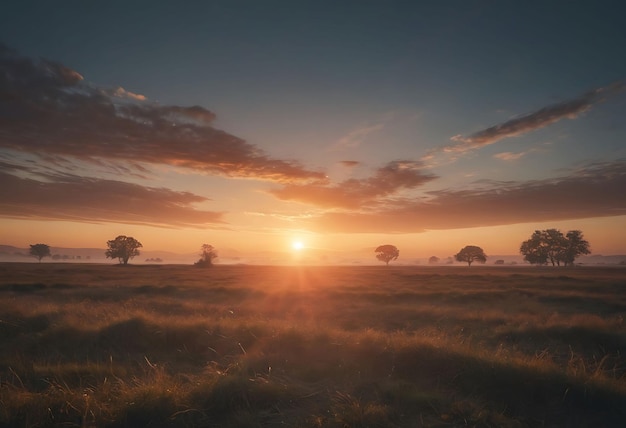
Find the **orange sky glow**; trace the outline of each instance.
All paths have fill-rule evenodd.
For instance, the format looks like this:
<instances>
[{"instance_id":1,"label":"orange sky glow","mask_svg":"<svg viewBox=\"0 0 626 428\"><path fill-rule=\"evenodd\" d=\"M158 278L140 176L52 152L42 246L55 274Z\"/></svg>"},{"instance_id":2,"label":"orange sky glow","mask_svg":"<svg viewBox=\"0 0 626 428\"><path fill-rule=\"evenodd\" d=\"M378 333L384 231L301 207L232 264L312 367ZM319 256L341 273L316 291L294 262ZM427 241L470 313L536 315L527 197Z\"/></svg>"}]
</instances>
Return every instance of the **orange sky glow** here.
<instances>
[{"instance_id":1,"label":"orange sky glow","mask_svg":"<svg viewBox=\"0 0 626 428\"><path fill-rule=\"evenodd\" d=\"M606 8L546 3L541 10L496 2L478 7L472 2L456 2L454 8L439 2L328 2L284 2L268 8L257 2L217 2L185 7L158 1L148 10L129 2L122 15L116 5L104 3L87 8L62 8L43 2L37 12L17 1L0 18L0 244L22 249L39 242L58 248L105 248L107 241L124 234L142 242L144 252L167 251L192 259L204 242L217 248L222 263L377 263L372 250L382 244L393 244L401 251L397 263L412 264L431 256L448 258L467 245L481 246L488 256L519 256L519 244L540 229L581 230L594 255L626 255L626 32L618 14L608 14Z\"/></svg>"},{"instance_id":2,"label":"orange sky glow","mask_svg":"<svg viewBox=\"0 0 626 428\"><path fill-rule=\"evenodd\" d=\"M436 230L410 234L327 234L293 230L266 232L236 232L228 230L167 229L133 225L95 225L82 223L38 221L3 220L4 232L4 243L22 248L29 244L42 241L58 247L83 248L106 248L106 241L120 234L132 235L142 242L145 250L161 250L184 254L196 253L202 243L209 242L217 248L220 253L230 257L258 256L256 263L269 262L265 252L282 253L285 257L283 261L273 260L273 263L290 263L309 258L309 262L329 264L359 260L367 261L369 256L374 265L373 247L390 242L401 250L398 263L411 264L418 259L424 259L434 255L443 259L453 255L466 245L476 244L482 247L488 255L518 255L519 244L535 230L553 227L554 222L444 230ZM583 230L594 254L624 254L623 238L619 232L626 221L625 217L608 217L607 218L566 221L557 223L562 231L577 229ZM24 235L41 238L25 242ZM302 244L301 249L295 246L296 241ZM300 254L290 254L295 251Z\"/></svg>"}]
</instances>

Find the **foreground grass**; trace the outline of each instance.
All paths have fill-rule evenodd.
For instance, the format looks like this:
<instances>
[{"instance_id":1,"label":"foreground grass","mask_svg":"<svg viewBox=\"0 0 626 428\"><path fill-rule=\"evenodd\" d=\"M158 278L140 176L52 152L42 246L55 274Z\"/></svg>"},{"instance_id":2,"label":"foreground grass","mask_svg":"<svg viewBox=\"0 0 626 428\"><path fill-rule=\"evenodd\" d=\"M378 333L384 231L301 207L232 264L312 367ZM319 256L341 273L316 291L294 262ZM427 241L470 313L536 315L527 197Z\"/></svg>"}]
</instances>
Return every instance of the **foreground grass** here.
<instances>
[{"instance_id":1,"label":"foreground grass","mask_svg":"<svg viewBox=\"0 0 626 428\"><path fill-rule=\"evenodd\" d=\"M614 268L536 269L532 268L300 267L217 266L210 270L187 266L117 266L50 264L0 264L0 426L215 427L429 427L622 426L626 416L626 326L626 270Z\"/></svg>"}]
</instances>

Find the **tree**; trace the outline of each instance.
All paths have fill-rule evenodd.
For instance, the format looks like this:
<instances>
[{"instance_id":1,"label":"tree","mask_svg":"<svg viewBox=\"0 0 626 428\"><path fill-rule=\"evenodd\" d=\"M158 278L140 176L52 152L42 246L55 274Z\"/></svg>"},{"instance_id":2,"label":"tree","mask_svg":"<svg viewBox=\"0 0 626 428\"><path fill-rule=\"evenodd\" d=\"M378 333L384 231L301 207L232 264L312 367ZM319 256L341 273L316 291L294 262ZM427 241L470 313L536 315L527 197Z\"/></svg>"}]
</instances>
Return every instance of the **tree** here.
<instances>
[{"instance_id":1,"label":"tree","mask_svg":"<svg viewBox=\"0 0 626 428\"><path fill-rule=\"evenodd\" d=\"M520 253L524 256L524 260L532 264L543 265L548 264L548 252L547 243L544 238L542 231L536 230L532 235L530 239L523 242L520 247Z\"/></svg>"},{"instance_id":2,"label":"tree","mask_svg":"<svg viewBox=\"0 0 626 428\"><path fill-rule=\"evenodd\" d=\"M557 229L549 229L542 231L547 249L548 260L549 259L553 266L556 265L560 266L561 262L564 262L566 256L565 254L567 250L568 244L566 237Z\"/></svg>"},{"instance_id":3,"label":"tree","mask_svg":"<svg viewBox=\"0 0 626 428\"><path fill-rule=\"evenodd\" d=\"M399 257L399 250L395 246L391 245L382 245L375 248L376 258L379 260L385 262L387 266L390 261L395 260Z\"/></svg>"},{"instance_id":4,"label":"tree","mask_svg":"<svg viewBox=\"0 0 626 428\"><path fill-rule=\"evenodd\" d=\"M211 245L207 244L203 244L201 247L200 260L194 264L197 266L204 267L209 267L213 265L213 260L217 258L218 256L216 249Z\"/></svg>"},{"instance_id":5,"label":"tree","mask_svg":"<svg viewBox=\"0 0 626 428\"><path fill-rule=\"evenodd\" d=\"M589 244L583 237L582 232L578 230L569 231L566 235L556 229L548 229L546 230L536 230L530 238L522 243L520 247L520 253L524 256L524 260L532 264L544 265L550 262L553 266L570 265L574 263L575 258L582 254L590 254Z\"/></svg>"},{"instance_id":6,"label":"tree","mask_svg":"<svg viewBox=\"0 0 626 428\"><path fill-rule=\"evenodd\" d=\"M587 254L591 254L589 242L585 240L581 231L579 230L573 230L567 232L566 237L567 241L567 247L565 251L564 257L564 261L565 265L573 265L575 258L580 255Z\"/></svg>"},{"instance_id":7,"label":"tree","mask_svg":"<svg viewBox=\"0 0 626 428\"><path fill-rule=\"evenodd\" d=\"M428 261L429 264L435 264L439 263L440 259L439 257L435 256L431 256Z\"/></svg>"},{"instance_id":8,"label":"tree","mask_svg":"<svg viewBox=\"0 0 626 428\"><path fill-rule=\"evenodd\" d=\"M105 253L107 258L117 258L120 264L128 265L128 260L140 254L139 249L143 247L141 243L132 237L128 237L123 235L120 235L113 240L107 241L108 248Z\"/></svg>"},{"instance_id":9,"label":"tree","mask_svg":"<svg viewBox=\"0 0 626 428\"><path fill-rule=\"evenodd\" d=\"M457 261L462 262L467 262L469 267L471 267L471 265L475 260L481 263L485 263L487 258L482 248L475 246L470 245L463 248L454 256Z\"/></svg>"},{"instance_id":10,"label":"tree","mask_svg":"<svg viewBox=\"0 0 626 428\"><path fill-rule=\"evenodd\" d=\"M37 258L40 263L43 257L51 257L50 247L48 245L39 243L38 244L30 245L30 249L29 254Z\"/></svg>"}]
</instances>

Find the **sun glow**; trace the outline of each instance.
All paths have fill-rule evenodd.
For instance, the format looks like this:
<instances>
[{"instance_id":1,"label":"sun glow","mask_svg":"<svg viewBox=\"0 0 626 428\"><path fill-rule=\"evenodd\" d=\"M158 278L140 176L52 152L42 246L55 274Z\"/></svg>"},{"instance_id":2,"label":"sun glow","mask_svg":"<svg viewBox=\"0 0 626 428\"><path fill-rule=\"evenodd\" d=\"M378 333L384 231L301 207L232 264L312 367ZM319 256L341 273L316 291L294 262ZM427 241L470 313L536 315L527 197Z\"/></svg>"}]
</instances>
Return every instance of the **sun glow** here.
<instances>
[{"instance_id":1,"label":"sun glow","mask_svg":"<svg viewBox=\"0 0 626 428\"><path fill-rule=\"evenodd\" d=\"M295 251L299 251L303 249L304 248L304 244L300 241L293 241L291 245L293 250Z\"/></svg>"}]
</instances>

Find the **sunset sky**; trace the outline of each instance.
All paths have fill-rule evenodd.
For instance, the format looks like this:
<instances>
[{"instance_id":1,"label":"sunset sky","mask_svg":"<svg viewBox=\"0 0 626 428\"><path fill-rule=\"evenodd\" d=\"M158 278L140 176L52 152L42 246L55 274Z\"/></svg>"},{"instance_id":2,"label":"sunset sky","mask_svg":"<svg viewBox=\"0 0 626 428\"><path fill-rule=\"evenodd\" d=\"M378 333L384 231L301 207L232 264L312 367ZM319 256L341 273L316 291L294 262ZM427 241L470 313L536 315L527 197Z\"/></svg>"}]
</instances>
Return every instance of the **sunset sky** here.
<instances>
[{"instance_id":1,"label":"sunset sky","mask_svg":"<svg viewBox=\"0 0 626 428\"><path fill-rule=\"evenodd\" d=\"M626 254L626 4L621 1L254 1L8 1L0 9L0 244L22 247L41 242L58 247L103 247L120 233L138 238L146 250L197 251L203 242L244 257L267 251L322 255L364 254L380 244L395 244L400 250L400 261L435 255L446 258L467 245L479 245L489 254L518 254L519 246L536 229L582 230L594 254Z\"/></svg>"}]
</instances>

